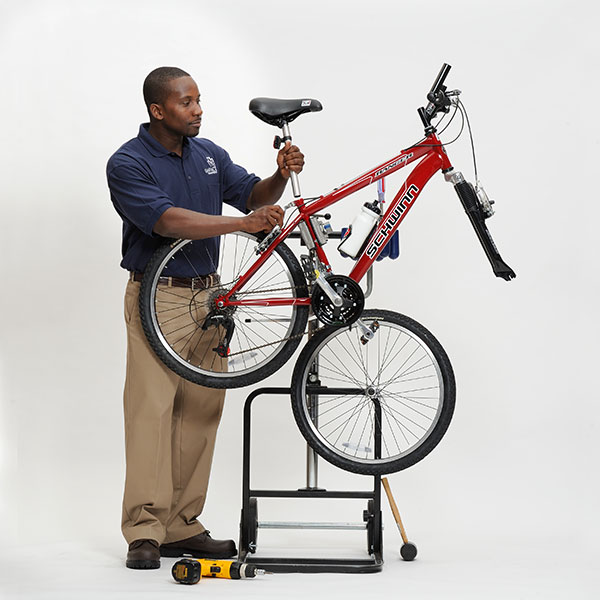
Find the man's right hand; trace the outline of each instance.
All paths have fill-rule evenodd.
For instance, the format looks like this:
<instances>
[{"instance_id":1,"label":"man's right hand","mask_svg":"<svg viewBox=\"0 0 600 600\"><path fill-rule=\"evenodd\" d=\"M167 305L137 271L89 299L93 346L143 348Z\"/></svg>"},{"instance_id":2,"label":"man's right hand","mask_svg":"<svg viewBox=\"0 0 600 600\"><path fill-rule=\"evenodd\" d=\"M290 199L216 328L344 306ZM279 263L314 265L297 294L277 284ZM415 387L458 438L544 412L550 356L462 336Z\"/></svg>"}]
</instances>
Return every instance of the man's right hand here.
<instances>
[{"instance_id":1,"label":"man's right hand","mask_svg":"<svg viewBox=\"0 0 600 600\"><path fill-rule=\"evenodd\" d=\"M255 233L263 231L266 233L270 232L276 225L282 226L284 212L281 206L271 205L261 207L244 217L243 231L250 233Z\"/></svg>"}]
</instances>

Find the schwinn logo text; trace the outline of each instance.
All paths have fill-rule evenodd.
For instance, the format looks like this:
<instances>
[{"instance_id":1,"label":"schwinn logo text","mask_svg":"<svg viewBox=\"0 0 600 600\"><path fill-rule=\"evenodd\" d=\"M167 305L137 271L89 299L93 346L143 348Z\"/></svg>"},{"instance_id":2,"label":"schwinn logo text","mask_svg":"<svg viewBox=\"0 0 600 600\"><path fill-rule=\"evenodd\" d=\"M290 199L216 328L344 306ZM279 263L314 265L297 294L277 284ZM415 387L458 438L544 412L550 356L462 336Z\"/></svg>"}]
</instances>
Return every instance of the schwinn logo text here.
<instances>
[{"instance_id":1,"label":"schwinn logo text","mask_svg":"<svg viewBox=\"0 0 600 600\"><path fill-rule=\"evenodd\" d=\"M383 174L406 161L412 157L414 153L412 153L403 156L394 162L379 170L375 174L375 178Z\"/></svg>"},{"instance_id":2,"label":"schwinn logo text","mask_svg":"<svg viewBox=\"0 0 600 600\"><path fill-rule=\"evenodd\" d=\"M399 203L398 205L386 220L377 234L375 238L368 248L366 254L369 258L373 258L381 247L385 244L390 233L391 232L401 216L412 203L414 200L416 195L419 191L419 188L413 184L411 184Z\"/></svg>"}]
</instances>

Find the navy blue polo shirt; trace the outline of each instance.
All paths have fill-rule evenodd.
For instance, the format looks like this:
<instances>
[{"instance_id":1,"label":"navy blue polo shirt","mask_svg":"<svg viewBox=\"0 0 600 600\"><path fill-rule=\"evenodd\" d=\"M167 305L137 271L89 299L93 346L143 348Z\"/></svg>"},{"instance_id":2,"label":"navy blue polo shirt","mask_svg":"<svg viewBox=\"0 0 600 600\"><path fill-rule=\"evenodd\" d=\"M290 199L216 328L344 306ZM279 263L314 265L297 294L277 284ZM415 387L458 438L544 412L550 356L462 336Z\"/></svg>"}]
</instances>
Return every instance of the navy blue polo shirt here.
<instances>
[{"instance_id":1,"label":"navy blue polo shirt","mask_svg":"<svg viewBox=\"0 0 600 600\"><path fill-rule=\"evenodd\" d=\"M169 151L148 133L149 124L142 124L137 137L125 143L109 160L107 166L107 177L112 201L123 222L122 267L130 271L143 271L153 252L167 240L152 231L154 226L163 213L170 207L180 207L211 215L221 215L223 201L247 214L246 202L253 187L260 179L232 162L227 152L209 140L202 138L184 138L181 157ZM218 263L219 237L194 242L192 259L182 257L168 265L172 276L190 277L214 272Z\"/></svg>"}]
</instances>

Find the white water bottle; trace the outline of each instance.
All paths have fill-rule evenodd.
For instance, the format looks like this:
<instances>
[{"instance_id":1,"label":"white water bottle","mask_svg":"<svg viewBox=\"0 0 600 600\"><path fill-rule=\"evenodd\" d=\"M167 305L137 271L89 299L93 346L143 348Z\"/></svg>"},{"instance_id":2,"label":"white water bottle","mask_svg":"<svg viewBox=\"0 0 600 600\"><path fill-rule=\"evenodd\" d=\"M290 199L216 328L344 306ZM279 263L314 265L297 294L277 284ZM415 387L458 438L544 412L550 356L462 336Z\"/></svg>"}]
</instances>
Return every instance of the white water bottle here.
<instances>
[{"instance_id":1,"label":"white water bottle","mask_svg":"<svg viewBox=\"0 0 600 600\"><path fill-rule=\"evenodd\" d=\"M376 200L372 203L365 203L360 212L355 218L349 229L348 233L338 246L338 250L344 255L354 258L358 255L366 240L370 236L380 217L381 211Z\"/></svg>"}]
</instances>

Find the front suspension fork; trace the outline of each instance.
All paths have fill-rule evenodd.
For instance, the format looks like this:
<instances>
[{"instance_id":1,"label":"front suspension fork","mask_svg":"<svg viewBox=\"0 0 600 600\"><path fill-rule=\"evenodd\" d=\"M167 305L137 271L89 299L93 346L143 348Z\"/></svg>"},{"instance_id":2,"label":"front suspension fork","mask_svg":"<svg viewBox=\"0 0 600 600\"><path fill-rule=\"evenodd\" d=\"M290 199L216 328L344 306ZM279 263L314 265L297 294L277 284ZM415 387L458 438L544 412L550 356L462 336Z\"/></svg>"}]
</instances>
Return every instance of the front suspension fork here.
<instances>
[{"instance_id":1,"label":"front suspension fork","mask_svg":"<svg viewBox=\"0 0 600 600\"><path fill-rule=\"evenodd\" d=\"M445 179L453 184L457 193L481 244L489 260L495 275L509 281L517 276L515 273L502 259L487 227L485 223L485 215L474 190L471 184L466 181L461 173L457 171L451 170L445 174Z\"/></svg>"}]
</instances>

